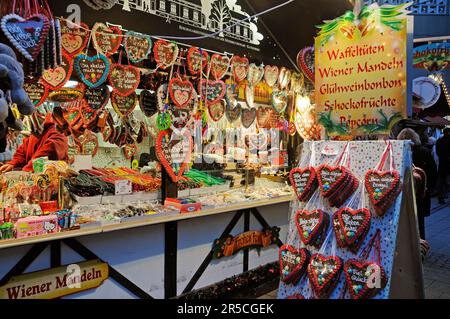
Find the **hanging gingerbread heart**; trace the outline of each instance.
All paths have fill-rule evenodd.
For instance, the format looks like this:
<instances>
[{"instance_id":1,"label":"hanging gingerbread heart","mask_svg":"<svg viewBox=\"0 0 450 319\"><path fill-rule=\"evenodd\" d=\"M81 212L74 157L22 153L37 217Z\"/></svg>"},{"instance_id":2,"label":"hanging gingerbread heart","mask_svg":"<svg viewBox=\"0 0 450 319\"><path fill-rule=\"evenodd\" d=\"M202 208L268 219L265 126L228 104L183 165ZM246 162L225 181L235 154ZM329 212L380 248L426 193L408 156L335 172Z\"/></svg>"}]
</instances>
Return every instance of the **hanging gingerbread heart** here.
<instances>
[{"instance_id":1,"label":"hanging gingerbread heart","mask_svg":"<svg viewBox=\"0 0 450 319\"><path fill-rule=\"evenodd\" d=\"M273 87L276 83L278 79L279 72L279 68L277 66L273 65L266 65L264 68L264 78L266 82L269 87Z\"/></svg>"},{"instance_id":2,"label":"hanging gingerbread heart","mask_svg":"<svg viewBox=\"0 0 450 319\"><path fill-rule=\"evenodd\" d=\"M399 172L395 170L389 171L369 170L365 175L365 186L368 192L370 200L376 211L378 215L382 216L387 210L393 204L400 193L402 188L401 185L400 176Z\"/></svg>"},{"instance_id":3,"label":"hanging gingerbread heart","mask_svg":"<svg viewBox=\"0 0 450 319\"><path fill-rule=\"evenodd\" d=\"M116 53L119 48L122 41L122 31L120 27L116 26L108 26L103 23L96 22L91 31L92 36L93 44L96 50L103 55L110 56Z\"/></svg>"},{"instance_id":4,"label":"hanging gingerbread heart","mask_svg":"<svg viewBox=\"0 0 450 319\"><path fill-rule=\"evenodd\" d=\"M241 121L242 125L246 128L248 128L252 125L255 120L256 116L256 109L254 108L248 108L250 109L244 108L246 109L242 109L241 114Z\"/></svg>"},{"instance_id":5,"label":"hanging gingerbread heart","mask_svg":"<svg viewBox=\"0 0 450 319\"><path fill-rule=\"evenodd\" d=\"M71 56L74 56L81 52L86 47L89 37L89 31L88 27L85 23L81 22L77 24L72 23L62 19L60 19L61 31L61 45L64 51Z\"/></svg>"},{"instance_id":6,"label":"hanging gingerbread heart","mask_svg":"<svg viewBox=\"0 0 450 319\"><path fill-rule=\"evenodd\" d=\"M153 93L147 90L142 90L139 96L139 103L141 111L143 112L145 116L150 117L154 115L157 111L157 101L156 92Z\"/></svg>"},{"instance_id":7,"label":"hanging gingerbread heart","mask_svg":"<svg viewBox=\"0 0 450 319\"><path fill-rule=\"evenodd\" d=\"M221 100L217 102L212 104L208 104L208 106L207 106L210 117L216 122L220 120L223 116L225 114L226 104L224 100Z\"/></svg>"},{"instance_id":8,"label":"hanging gingerbread heart","mask_svg":"<svg viewBox=\"0 0 450 319\"><path fill-rule=\"evenodd\" d=\"M134 144L127 144L123 146L123 151L125 158L129 160L133 158L137 152L137 146Z\"/></svg>"},{"instance_id":9,"label":"hanging gingerbread heart","mask_svg":"<svg viewBox=\"0 0 450 319\"><path fill-rule=\"evenodd\" d=\"M227 56L223 56L218 54L214 54L211 56L210 67L210 72L213 77L217 80L219 80L223 78L227 72L229 67L230 61L230 60Z\"/></svg>"},{"instance_id":10,"label":"hanging gingerbread heart","mask_svg":"<svg viewBox=\"0 0 450 319\"><path fill-rule=\"evenodd\" d=\"M366 299L371 298L378 294L387 284L387 276L382 266L374 262L362 261L351 259L345 263L344 268L345 277L349 293L352 299Z\"/></svg>"},{"instance_id":11,"label":"hanging gingerbread heart","mask_svg":"<svg viewBox=\"0 0 450 319\"><path fill-rule=\"evenodd\" d=\"M226 86L224 82L220 80L210 81L212 80L202 79L199 83L198 91L203 101L206 95L206 100L207 104L212 104L216 103L222 99L224 98L226 91Z\"/></svg>"},{"instance_id":12,"label":"hanging gingerbread heart","mask_svg":"<svg viewBox=\"0 0 450 319\"><path fill-rule=\"evenodd\" d=\"M278 83L280 90L285 90L288 86L290 82L292 71L284 67L282 67L279 72L278 81Z\"/></svg>"},{"instance_id":13,"label":"hanging gingerbread heart","mask_svg":"<svg viewBox=\"0 0 450 319\"><path fill-rule=\"evenodd\" d=\"M25 82L23 87L28 96L35 107L37 107L43 103L46 99L48 95L48 90L46 86L39 82L35 81L28 81L26 82Z\"/></svg>"},{"instance_id":14,"label":"hanging gingerbread heart","mask_svg":"<svg viewBox=\"0 0 450 319\"><path fill-rule=\"evenodd\" d=\"M86 155L90 155L94 156L97 154L98 148L98 140L96 134L95 134L90 131L86 130L78 139L81 146L81 154Z\"/></svg>"},{"instance_id":15,"label":"hanging gingerbread heart","mask_svg":"<svg viewBox=\"0 0 450 319\"><path fill-rule=\"evenodd\" d=\"M87 105L83 105L80 109L81 116L83 123L84 127L87 128L93 123L97 120L97 111L91 108L86 104Z\"/></svg>"},{"instance_id":16,"label":"hanging gingerbread heart","mask_svg":"<svg viewBox=\"0 0 450 319\"><path fill-rule=\"evenodd\" d=\"M192 83L187 80L183 80L176 78L172 78L169 83L168 87L170 95L172 101L177 107L181 108L185 108L191 101L193 97L193 93L194 89Z\"/></svg>"},{"instance_id":17,"label":"hanging gingerbread heart","mask_svg":"<svg viewBox=\"0 0 450 319\"><path fill-rule=\"evenodd\" d=\"M302 73L294 72L293 71L291 76L290 83L290 89L294 92L298 92L303 88L304 82L304 77Z\"/></svg>"},{"instance_id":18,"label":"hanging gingerbread heart","mask_svg":"<svg viewBox=\"0 0 450 319\"><path fill-rule=\"evenodd\" d=\"M239 83L240 82L244 80L247 76L249 68L249 61L246 57L242 57L235 55L231 60L231 68L234 80Z\"/></svg>"},{"instance_id":19,"label":"hanging gingerbread heart","mask_svg":"<svg viewBox=\"0 0 450 319\"><path fill-rule=\"evenodd\" d=\"M322 227L325 221L325 214L321 209L317 209L312 211L304 210L298 210L295 215L294 220L299 234L302 242L306 245L311 245L316 238L322 231Z\"/></svg>"},{"instance_id":20,"label":"hanging gingerbread heart","mask_svg":"<svg viewBox=\"0 0 450 319\"><path fill-rule=\"evenodd\" d=\"M311 256L311 258L307 270L310 283L315 294L319 298L324 299L328 298L336 286L338 282L340 273L342 269L342 260L337 256L326 256L319 254L315 254Z\"/></svg>"},{"instance_id":21,"label":"hanging gingerbread heart","mask_svg":"<svg viewBox=\"0 0 450 319\"><path fill-rule=\"evenodd\" d=\"M249 65L249 71L248 69L247 79L249 83L249 86L255 87L262 79L264 74L264 70L263 66L257 66L257 65L253 63Z\"/></svg>"},{"instance_id":22,"label":"hanging gingerbread heart","mask_svg":"<svg viewBox=\"0 0 450 319\"><path fill-rule=\"evenodd\" d=\"M298 168L293 168L290 172L290 181L299 201L308 201L316 189L318 185L317 179L317 175L314 167L308 167L302 168L296 167Z\"/></svg>"},{"instance_id":23,"label":"hanging gingerbread heart","mask_svg":"<svg viewBox=\"0 0 450 319\"><path fill-rule=\"evenodd\" d=\"M2 30L11 43L28 61L34 61L42 49L50 29L50 24L48 19L45 15L39 14L34 14L24 18L16 14L9 14L2 17L0 25Z\"/></svg>"},{"instance_id":24,"label":"hanging gingerbread heart","mask_svg":"<svg viewBox=\"0 0 450 319\"><path fill-rule=\"evenodd\" d=\"M102 54L98 54L91 57L84 54L80 54L75 57L74 63L75 69L79 77L84 84L91 88L96 88L103 84L106 80L108 76L110 68L110 61L106 56Z\"/></svg>"},{"instance_id":25,"label":"hanging gingerbread heart","mask_svg":"<svg viewBox=\"0 0 450 319\"><path fill-rule=\"evenodd\" d=\"M254 87L249 85L246 85L245 88L245 97L246 103L249 108L253 108L255 106L254 102L255 98L254 91Z\"/></svg>"},{"instance_id":26,"label":"hanging gingerbread heart","mask_svg":"<svg viewBox=\"0 0 450 319\"><path fill-rule=\"evenodd\" d=\"M367 231L370 227L371 217L370 211L365 208L355 210L351 208L347 207L343 207L334 213L337 216L335 217L340 223L333 223L333 227L337 238L340 234L343 237L345 246L350 246L354 244L357 239L363 241L363 238L361 236L365 235Z\"/></svg>"},{"instance_id":27,"label":"hanging gingerbread heart","mask_svg":"<svg viewBox=\"0 0 450 319\"><path fill-rule=\"evenodd\" d=\"M108 76L111 85L115 93L121 96L126 96L131 94L135 92L139 85L140 81L140 70L134 66L128 65L123 65L116 63L111 65L111 70Z\"/></svg>"},{"instance_id":28,"label":"hanging gingerbread heart","mask_svg":"<svg viewBox=\"0 0 450 319\"><path fill-rule=\"evenodd\" d=\"M271 102L274 109L279 114L284 112L285 111L288 104L289 98L287 92L283 90L284 91L273 91L272 94L272 98Z\"/></svg>"},{"instance_id":29,"label":"hanging gingerbread heart","mask_svg":"<svg viewBox=\"0 0 450 319\"><path fill-rule=\"evenodd\" d=\"M314 74L315 72L314 67L315 63L314 48L315 47L312 46L301 49L297 55L297 64L300 69L311 82L314 83Z\"/></svg>"},{"instance_id":30,"label":"hanging gingerbread heart","mask_svg":"<svg viewBox=\"0 0 450 319\"><path fill-rule=\"evenodd\" d=\"M73 62L71 58L67 54L63 53L62 56L62 64L53 69L44 70L40 80L42 84L46 86L48 89L55 90L63 87L66 82L70 79L72 72L73 66Z\"/></svg>"},{"instance_id":31,"label":"hanging gingerbread heart","mask_svg":"<svg viewBox=\"0 0 450 319\"><path fill-rule=\"evenodd\" d=\"M208 64L209 55L208 54L205 50L202 50L197 47L190 47L187 53L187 62L188 68L190 72L192 75L196 75L200 74L201 71L205 69L205 68Z\"/></svg>"},{"instance_id":32,"label":"hanging gingerbread heart","mask_svg":"<svg viewBox=\"0 0 450 319\"><path fill-rule=\"evenodd\" d=\"M241 105L242 104L238 103L234 106L231 104L227 104L226 111L226 116L229 122L232 123L234 122L240 117L241 113Z\"/></svg>"},{"instance_id":33,"label":"hanging gingerbread heart","mask_svg":"<svg viewBox=\"0 0 450 319\"><path fill-rule=\"evenodd\" d=\"M257 134L250 134L248 138L249 138L249 147L252 149L261 151L266 150L267 150L268 140L268 134L262 131Z\"/></svg>"},{"instance_id":34,"label":"hanging gingerbread heart","mask_svg":"<svg viewBox=\"0 0 450 319\"><path fill-rule=\"evenodd\" d=\"M125 96L117 95L114 91L111 95L111 103L114 109L119 116L123 118L132 113L137 103L138 99L136 93L133 92L132 94Z\"/></svg>"},{"instance_id":35,"label":"hanging gingerbread heart","mask_svg":"<svg viewBox=\"0 0 450 319\"><path fill-rule=\"evenodd\" d=\"M96 88L94 88L86 87L85 91L84 92L84 96L87 102L90 107L91 108L95 110L101 110L105 107L109 100L110 96L110 92L106 84L104 84Z\"/></svg>"},{"instance_id":36,"label":"hanging gingerbread heart","mask_svg":"<svg viewBox=\"0 0 450 319\"><path fill-rule=\"evenodd\" d=\"M188 133L181 136L171 136L171 132L167 130L164 131L160 131L157 138L155 149L156 154L162 165L173 182L176 183L180 180L186 167L190 160L192 148L192 138Z\"/></svg>"},{"instance_id":37,"label":"hanging gingerbread heart","mask_svg":"<svg viewBox=\"0 0 450 319\"><path fill-rule=\"evenodd\" d=\"M272 108L268 107L260 106L257 111L256 118L257 123L259 128L269 128L269 123L272 111Z\"/></svg>"},{"instance_id":38,"label":"hanging gingerbread heart","mask_svg":"<svg viewBox=\"0 0 450 319\"><path fill-rule=\"evenodd\" d=\"M280 280L288 284L296 284L300 280L304 273L308 264L310 255L308 251L304 248L298 249L298 250L291 246L286 244L281 246L279 250L280 276Z\"/></svg>"},{"instance_id":39,"label":"hanging gingerbread heart","mask_svg":"<svg viewBox=\"0 0 450 319\"><path fill-rule=\"evenodd\" d=\"M136 63L146 60L151 51L152 46L152 42L150 36L132 31L126 31L123 41L123 44L128 57L132 63Z\"/></svg>"},{"instance_id":40,"label":"hanging gingerbread heart","mask_svg":"<svg viewBox=\"0 0 450 319\"><path fill-rule=\"evenodd\" d=\"M155 42L153 49L155 59L159 67L165 69L169 67L174 64L178 56L179 52L178 45L174 42L168 42L164 40L160 39Z\"/></svg>"},{"instance_id":41,"label":"hanging gingerbread heart","mask_svg":"<svg viewBox=\"0 0 450 319\"><path fill-rule=\"evenodd\" d=\"M322 195L326 196L331 193L337 188L338 188L346 176L345 172L342 167L330 166L326 164L322 164L318 169L317 174L320 190Z\"/></svg>"}]
</instances>

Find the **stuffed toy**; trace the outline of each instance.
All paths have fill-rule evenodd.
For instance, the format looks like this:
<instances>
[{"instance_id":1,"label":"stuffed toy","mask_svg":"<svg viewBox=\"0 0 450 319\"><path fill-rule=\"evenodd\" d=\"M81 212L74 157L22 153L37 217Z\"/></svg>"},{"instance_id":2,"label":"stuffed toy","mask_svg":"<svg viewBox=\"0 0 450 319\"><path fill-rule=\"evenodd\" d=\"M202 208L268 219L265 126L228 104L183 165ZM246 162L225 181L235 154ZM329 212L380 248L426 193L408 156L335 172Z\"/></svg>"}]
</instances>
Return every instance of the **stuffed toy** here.
<instances>
[{"instance_id":1,"label":"stuffed toy","mask_svg":"<svg viewBox=\"0 0 450 319\"><path fill-rule=\"evenodd\" d=\"M18 130L22 128L21 122L17 120L9 106L9 102L16 104L20 113L24 115L31 115L34 110L34 106L23 88L24 82L24 74L22 66L17 60L16 55L10 47L4 44L0 43L0 123L0 152L4 152L4 143L1 141L6 138L7 130L8 127Z\"/></svg>"}]
</instances>

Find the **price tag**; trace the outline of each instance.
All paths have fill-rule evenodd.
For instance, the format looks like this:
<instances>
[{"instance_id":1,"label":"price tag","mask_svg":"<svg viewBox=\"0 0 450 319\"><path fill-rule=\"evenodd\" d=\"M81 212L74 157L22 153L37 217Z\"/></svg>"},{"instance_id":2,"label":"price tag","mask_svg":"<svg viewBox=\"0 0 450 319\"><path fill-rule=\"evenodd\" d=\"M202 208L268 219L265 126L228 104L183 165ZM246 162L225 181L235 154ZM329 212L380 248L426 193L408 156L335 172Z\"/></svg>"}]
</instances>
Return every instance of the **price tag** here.
<instances>
[{"instance_id":1,"label":"price tag","mask_svg":"<svg viewBox=\"0 0 450 319\"><path fill-rule=\"evenodd\" d=\"M130 180L119 180L115 181L115 195L122 195L131 194L132 192L132 184Z\"/></svg>"},{"instance_id":2,"label":"price tag","mask_svg":"<svg viewBox=\"0 0 450 319\"><path fill-rule=\"evenodd\" d=\"M334 147L330 145L326 145L322 150L322 154L328 156L336 156L338 154L338 150Z\"/></svg>"}]
</instances>

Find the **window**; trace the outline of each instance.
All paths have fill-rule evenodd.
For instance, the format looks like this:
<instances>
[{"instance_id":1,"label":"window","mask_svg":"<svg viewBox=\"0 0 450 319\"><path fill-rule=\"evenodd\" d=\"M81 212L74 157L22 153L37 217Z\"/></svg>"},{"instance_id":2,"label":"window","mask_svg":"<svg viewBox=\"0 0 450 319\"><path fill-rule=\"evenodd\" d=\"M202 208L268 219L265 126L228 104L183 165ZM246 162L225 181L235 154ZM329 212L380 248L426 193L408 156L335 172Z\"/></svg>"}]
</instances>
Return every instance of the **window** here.
<instances>
[{"instance_id":1,"label":"window","mask_svg":"<svg viewBox=\"0 0 450 319\"><path fill-rule=\"evenodd\" d=\"M176 10L177 12L176 8L176 4L172 3L170 7L171 9L170 10L172 14L176 14Z\"/></svg>"},{"instance_id":2,"label":"window","mask_svg":"<svg viewBox=\"0 0 450 319\"><path fill-rule=\"evenodd\" d=\"M193 16L194 21L197 21L198 23L199 19L199 15L198 11L194 11Z\"/></svg>"},{"instance_id":3,"label":"window","mask_svg":"<svg viewBox=\"0 0 450 319\"><path fill-rule=\"evenodd\" d=\"M244 27L243 32L244 37L248 37L248 30L249 29L245 28Z\"/></svg>"},{"instance_id":4,"label":"window","mask_svg":"<svg viewBox=\"0 0 450 319\"><path fill-rule=\"evenodd\" d=\"M239 35L240 35L241 32L240 27L238 24L236 27L236 34Z\"/></svg>"},{"instance_id":5,"label":"window","mask_svg":"<svg viewBox=\"0 0 450 319\"><path fill-rule=\"evenodd\" d=\"M165 12L165 1L161 0L159 2L159 8L160 10L164 10Z\"/></svg>"},{"instance_id":6,"label":"window","mask_svg":"<svg viewBox=\"0 0 450 319\"><path fill-rule=\"evenodd\" d=\"M183 8L183 17L185 18L189 18L189 12L188 8Z\"/></svg>"}]
</instances>

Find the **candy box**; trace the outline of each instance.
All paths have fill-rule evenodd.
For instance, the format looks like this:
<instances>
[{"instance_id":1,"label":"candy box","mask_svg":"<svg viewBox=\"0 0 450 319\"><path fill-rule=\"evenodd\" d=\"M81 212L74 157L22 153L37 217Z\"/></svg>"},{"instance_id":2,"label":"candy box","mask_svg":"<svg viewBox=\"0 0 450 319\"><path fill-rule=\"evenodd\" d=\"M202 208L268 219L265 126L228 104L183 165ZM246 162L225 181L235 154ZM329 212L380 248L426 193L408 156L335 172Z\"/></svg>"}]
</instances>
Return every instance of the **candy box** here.
<instances>
[{"instance_id":1,"label":"candy box","mask_svg":"<svg viewBox=\"0 0 450 319\"><path fill-rule=\"evenodd\" d=\"M16 228L16 237L19 238L35 236L41 235L49 233L53 233L58 231L58 217L53 214L52 215L40 216L31 216L18 219L15 226Z\"/></svg>"},{"instance_id":2,"label":"candy box","mask_svg":"<svg viewBox=\"0 0 450 319\"><path fill-rule=\"evenodd\" d=\"M201 210L202 205L201 204L201 203L189 198L166 198L164 205L165 207L173 209L178 211L181 213L190 213L195 212Z\"/></svg>"}]
</instances>

